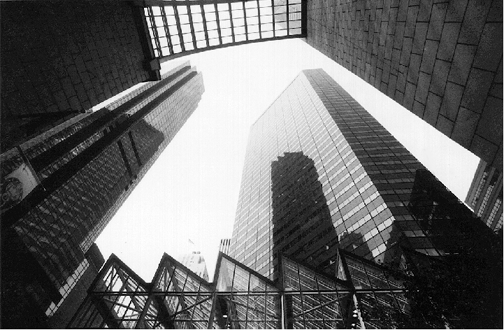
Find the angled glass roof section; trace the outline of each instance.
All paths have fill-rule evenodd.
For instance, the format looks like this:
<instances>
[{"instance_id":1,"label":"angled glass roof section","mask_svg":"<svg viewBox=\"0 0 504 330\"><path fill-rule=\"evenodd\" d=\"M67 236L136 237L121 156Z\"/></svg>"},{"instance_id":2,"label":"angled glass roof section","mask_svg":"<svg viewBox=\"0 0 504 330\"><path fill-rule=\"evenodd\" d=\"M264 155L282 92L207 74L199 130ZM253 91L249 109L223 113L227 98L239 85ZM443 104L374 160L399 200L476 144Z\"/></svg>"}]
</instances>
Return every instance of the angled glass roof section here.
<instances>
[{"instance_id":1,"label":"angled glass roof section","mask_svg":"<svg viewBox=\"0 0 504 330\"><path fill-rule=\"evenodd\" d=\"M155 327L158 311L157 307L151 303L148 297L149 285L119 259L116 255L112 254L93 283L88 291L89 295L85 300L71 322L69 327L81 328L133 328L138 326L144 328L151 328Z\"/></svg>"},{"instance_id":2,"label":"angled glass roof section","mask_svg":"<svg viewBox=\"0 0 504 330\"><path fill-rule=\"evenodd\" d=\"M162 62L178 57L197 52L234 45L289 38L298 38L306 36L306 0L258 0L236 1L211 0L177 1L145 0L144 12L154 56Z\"/></svg>"},{"instance_id":3,"label":"angled glass roof section","mask_svg":"<svg viewBox=\"0 0 504 330\"><path fill-rule=\"evenodd\" d=\"M218 323L219 327L238 329L240 328L269 329L281 328L281 317L282 319L280 290L275 286L273 282L240 263L222 253L220 253L216 270L216 280L217 306L219 318Z\"/></svg>"},{"instance_id":4,"label":"angled glass roof section","mask_svg":"<svg viewBox=\"0 0 504 330\"><path fill-rule=\"evenodd\" d=\"M284 256L282 259L282 279L286 294L286 299L287 309L292 310L292 314L287 316L287 328L343 328L348 327L347 321L352 312L355 310L352 287L350 283L334 278L328 277L319 273L307 266L303 265ZM289 291L293 293L288 296Z\"/></svg>"},{"instance_id":5,"label":"angled glass roof section","mask_svg":"<svg viewBox=\"0 0 504 330\"><path fill-rule=\"evenodd\" d=\"M209 283L176 260L165 253L161 261L152 281L152 296L162 315L157 320L163 319L168 327L181 328L205 329L209 327L209 316L211 315L213 304L213 285ZM161 322L157 325L163 325Z\"/></svg>"}]
</instances>

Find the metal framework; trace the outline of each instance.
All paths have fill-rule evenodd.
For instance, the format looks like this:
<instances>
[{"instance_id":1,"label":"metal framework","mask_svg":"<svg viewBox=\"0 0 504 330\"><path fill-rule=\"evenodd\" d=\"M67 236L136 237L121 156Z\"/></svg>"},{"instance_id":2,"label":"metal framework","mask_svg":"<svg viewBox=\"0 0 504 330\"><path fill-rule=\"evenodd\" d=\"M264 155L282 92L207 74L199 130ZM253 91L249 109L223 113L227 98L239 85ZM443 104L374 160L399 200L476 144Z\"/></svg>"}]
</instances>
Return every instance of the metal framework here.
<instances>
[{"instance_id":1,"label":"metal framework","mask_svg":"<svg viewBox=\"0 0 504 330\"><path fill-rule=\"evenodd\" d=\"M340 252L338 278L320 274L306 266L285 257L281 258L280 280L275 283L222 253L219 256L213 283L209 283L166 254L163 257L151 283L146 283L119 259L115 255L111 256L88 291L88 295L69 325L70 328L282 328L321 328L376 327L381 325L371 316L364 320L361 312L369 306L375 306L407 312L407 304L403 296L404 292L401 281L392 279L380 266L353 256L346 252Z\"/></svg>"},{"instance_id":2,"label":"metal framework","mask_svg":"<svg viewBox=\"0 0 504 330\"><path fill-rule=\"evenodd\" d=\"M290 38L306 37L306 0L225 0L168 1L152 0L146 0L142 4L153 51L155 58L162 62L178 57L202 51L254 42L267 41Z\"/></svg>"}]
</instances>

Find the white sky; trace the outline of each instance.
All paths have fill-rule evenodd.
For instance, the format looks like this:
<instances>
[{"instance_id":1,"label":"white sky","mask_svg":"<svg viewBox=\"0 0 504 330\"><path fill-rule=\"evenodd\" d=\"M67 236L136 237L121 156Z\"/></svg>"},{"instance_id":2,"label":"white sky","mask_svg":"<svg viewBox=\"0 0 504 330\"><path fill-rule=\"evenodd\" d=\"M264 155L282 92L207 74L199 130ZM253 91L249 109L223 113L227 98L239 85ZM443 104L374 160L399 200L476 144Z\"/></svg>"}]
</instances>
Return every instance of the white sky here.
<instances>
[{"instance_id":1,"label":"white sky","mask_svg":"<svg viewBox=\"0 0 504 330\"><path fill-rule=\"evenodd\" d=\"M323 68L451 190L460 200L464 200L479 160L476 156L463 148L362 80L312 48L299 38L231 47L205 52L163 64L163 71L188 59L203 75L205 90L199 106L142 180L97 240L98 245L105 258L113 252L145 280L150 282L164 251L175 258L194 249L187 241L192 240L205 257L211 281L213 275L220 239L231 237L238 197L249 129L256 120L303 69Z\"/></svg>"}]
</instances>

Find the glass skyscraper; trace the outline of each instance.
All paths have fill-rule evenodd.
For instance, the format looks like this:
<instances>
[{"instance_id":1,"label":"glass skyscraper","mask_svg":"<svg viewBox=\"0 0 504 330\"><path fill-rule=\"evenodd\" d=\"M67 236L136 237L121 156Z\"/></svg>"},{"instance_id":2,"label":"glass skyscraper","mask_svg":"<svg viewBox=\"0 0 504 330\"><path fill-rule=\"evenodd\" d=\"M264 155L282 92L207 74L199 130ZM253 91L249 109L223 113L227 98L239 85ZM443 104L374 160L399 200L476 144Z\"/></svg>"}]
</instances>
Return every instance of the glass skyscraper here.
<instances>
[{"instance_id":1,"label":"glass skyscraper","mask_svg":"<svg viewBox=\"0 0 504 330\"><path fill-rule=\"evenodd\" d=\"M54 314L73 288L89 265L85 255L97 237L139 181L196 108L204 89L202 77L189 63L185 63L167 73L161 81L148 83L116 102L91 114L84 114L64 124L1 155L2 165L2 300L4 325L8 326L15 313L8 313L9 307L18 312L22 310L19 306L36 306L34 314L39 315L41 320ZM23 260L23 265L17 263L12 260Z\"/></svg>"},{"instance_id":2,"label":"glass skyscraper","mask_svg":"<svg viewBox=\"0 0 504 330\"><path fill-rule=\"evenodd\" d=\"M322 70L306 70L301 73L252 126L250 133L230 251L231 257L272 280L280 280L280 258L284 256L301 262L327 276L338 276L339 249L359 258L394 269L423 269L420 264L440 259L458 260L464 256L469 260L482 259L484 268L476 271L479 282L479 290L471 299L477 296L486 304L493 299L501 300L502 290L494 290L488 282L498 282L502 257L491 252L497 246L501 246L498 240L483 224L380 124L331 78ZM488 321L491 317L473 305L472 317L474 322ZM457 274L446 271L443 276L451 281ZM468 293L461 281L459 291Z\"/></svg>"},{"instance_id":3,"label":"glass skyscraper","mask_svg":"<svg viewBox=\"0 0 504 330\"><path fill-rule=\"evenodd\" d=\"M182 264L187 267L196 274L200 277L207 281L209 280L208 273L205 260L203 256L201 255L200 251L194 251L190 253L183 254L180 258Z\"/></svg>"},{"instance_id":4,"label":"glass skyscraper","mask_svg":"<svg viewBox=\"0 0 504 330\"><path fill-rule=\"evenodd\" d=\"M257 121L251 129L233 235L230 255L264 275L273 278L275 249L294 251L294 244L301 255L320 260L314 261L317 265L328 265L334 262L336 244L367 259L383 262L394 246L392 222L410 220L405 204L409 200L416 171L425 168L346 92L321 70L303 71Z\"/></svg>"},{"instance_id":5,"label":"glass skyscraper","mask_svg":"<svg viewBox=\"0 0 504 330\"><path fill-rule=\"evenodd\" d=\"M213 281L209 282L165 253L149 285L113 255L102 269L88 292L88 296L68 327L183 328L383 328L498 327L502 325L502 245L498 237L449 191L373 118L322 70L308 70L302 72L254 124L250 135L236 220L228 256L220 252Z\"/></svg>"},{"instance_id":6,"label":"glass skyscraper","mask_svg":"<svg viewBox=\"0 0 504 330\"><path fill-rule=\"evenodd\" d=\"M502 202L503 198L502 181L502 172L491 167L485 162L481 160L479 164L467 195L465 202L474 209L475 214L479 216L483 222L493 230L498 231L502 229L503 221L503 207Z\"/></svg>"}]
</instances>

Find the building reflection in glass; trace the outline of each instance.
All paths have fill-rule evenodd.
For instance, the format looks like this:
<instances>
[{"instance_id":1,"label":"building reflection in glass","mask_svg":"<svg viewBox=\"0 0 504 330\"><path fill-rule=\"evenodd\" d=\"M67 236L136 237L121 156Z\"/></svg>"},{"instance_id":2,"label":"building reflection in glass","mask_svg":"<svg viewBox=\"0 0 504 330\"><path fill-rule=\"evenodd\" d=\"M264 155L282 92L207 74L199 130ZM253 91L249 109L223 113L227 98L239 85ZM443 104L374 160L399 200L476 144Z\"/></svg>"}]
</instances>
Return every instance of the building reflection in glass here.
<instances>
[{"instance_id":1,"label":"building reflection in glass","mask_svg":"<svg viewBox=\"0 0 504 330\"><path fill-rule=\"evenodd\" d=\"M271 164L272 200L273 244L274 268L278 270L278 255L284 255L297 260L302 260L309 265L330 275L335 276L335 258L338 239L331 221L330 212L318 176L313 160L306 156L301 152L286 153ZM278 277L274 272L274 278Z\"/></svg>"}]
</instances>

